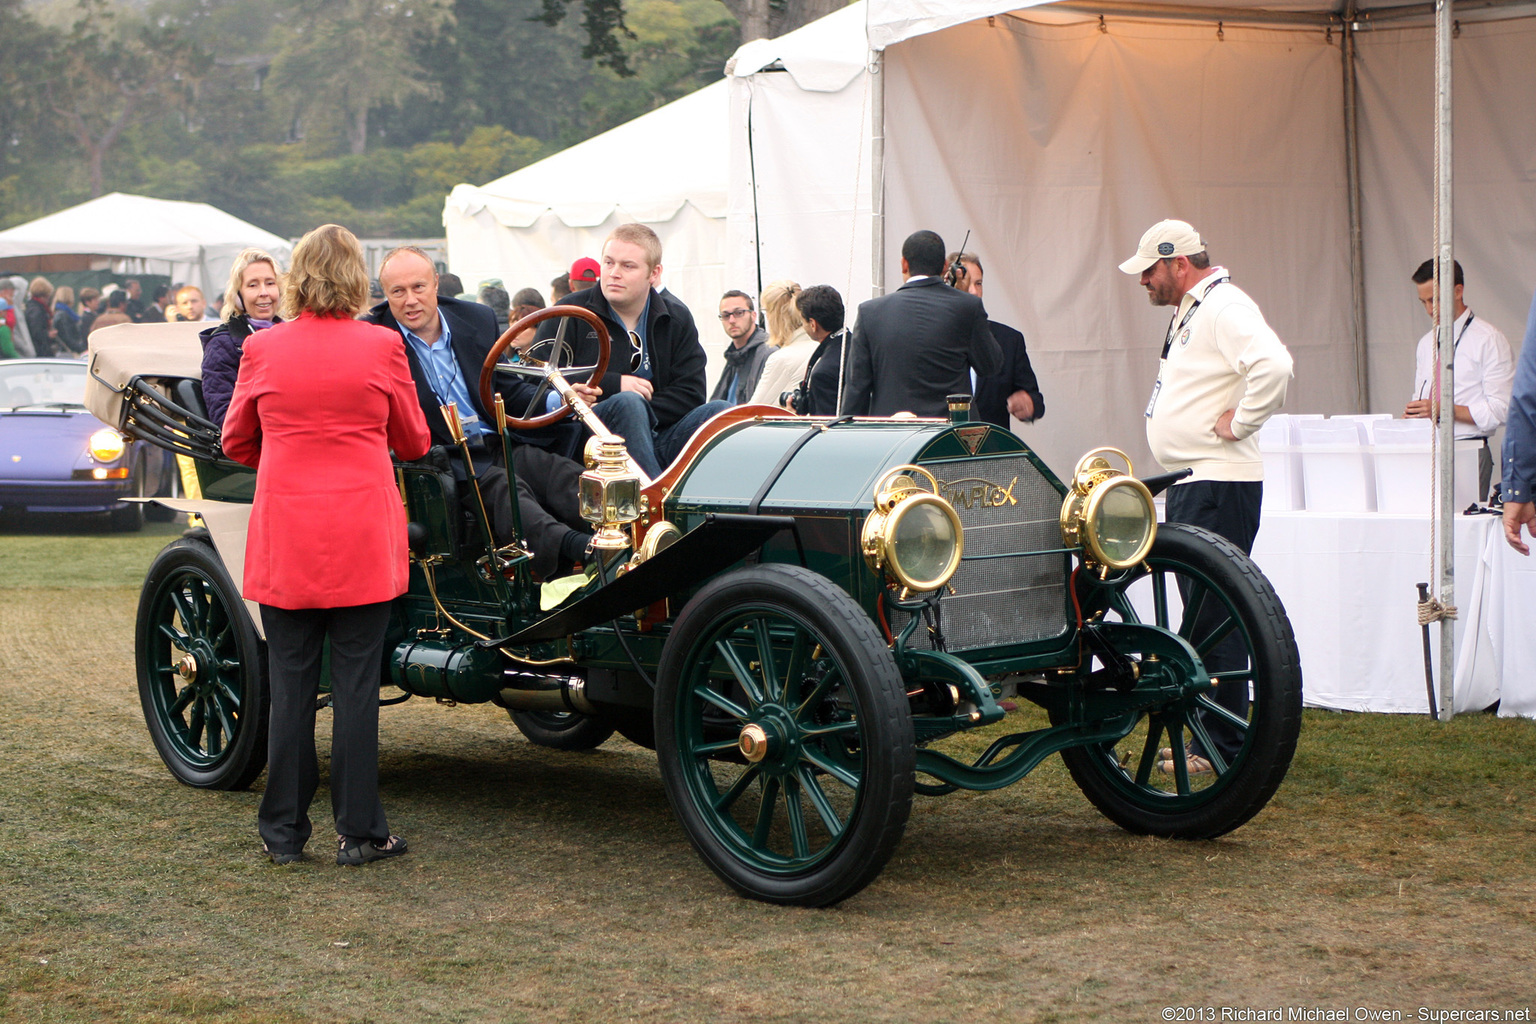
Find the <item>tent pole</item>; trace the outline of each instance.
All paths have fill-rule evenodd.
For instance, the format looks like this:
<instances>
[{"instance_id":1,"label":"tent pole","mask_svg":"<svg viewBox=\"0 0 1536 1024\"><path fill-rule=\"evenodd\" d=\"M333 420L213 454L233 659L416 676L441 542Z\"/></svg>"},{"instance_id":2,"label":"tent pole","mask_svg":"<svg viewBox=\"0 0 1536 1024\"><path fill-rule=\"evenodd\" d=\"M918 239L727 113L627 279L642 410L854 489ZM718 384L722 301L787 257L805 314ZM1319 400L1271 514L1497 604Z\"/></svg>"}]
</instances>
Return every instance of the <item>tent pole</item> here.
<instances>
[{"instance_id":1,"label":"tent pole","mask_svg":"<svg viewBox=\"0 0 1536 1024\"><path fill-rule=\"evenodd\" d=\"M1366 414L1370 409L1369 374L1364 283L1362 203L1359 158L1358 108L1358 84L1356 72L1355 0L1350 0L1342 21L1341 44L1343 61L1344 123L1349 226L1351 290L1356 387L1356 407L1358 412Z\"/></svg>"},{"instance_id":2,"label":"tent pole","mask_svg":"<svg viewBox=\"0 0 1536 1024\"><path fill-rule=\"evenodd\" d=\"M873 96L871 112L871 278L872 298L885 294L885 249L886 243L885 220L885 90L883 51L872 51L867 72L872 76Z\"/></svg>"},{"instance_id":3,"label":"tent pole","mask_svg":"<svg viewBox=\"0 0 1536 1024\"><path fill-rule=\"evenodd\" d=\"M1454 714L1454 621L1450 616L1454 607L1454 535L1455 513L1453 491L1454 444L1453 368L1454 344L1452 333L1455 319L1454 286L1452 174L1452 0L1437 0L1435 31L1436 93L1437 104L1435 137L1436 179L1435 246L1438 264L1435 285L1440 372L1438 440L1436 531L1438 535L1436 550L1439 599L1449 617L1440 619L1439 656L1441 721L1449 721Z\"/></svg>"}]
</instances>

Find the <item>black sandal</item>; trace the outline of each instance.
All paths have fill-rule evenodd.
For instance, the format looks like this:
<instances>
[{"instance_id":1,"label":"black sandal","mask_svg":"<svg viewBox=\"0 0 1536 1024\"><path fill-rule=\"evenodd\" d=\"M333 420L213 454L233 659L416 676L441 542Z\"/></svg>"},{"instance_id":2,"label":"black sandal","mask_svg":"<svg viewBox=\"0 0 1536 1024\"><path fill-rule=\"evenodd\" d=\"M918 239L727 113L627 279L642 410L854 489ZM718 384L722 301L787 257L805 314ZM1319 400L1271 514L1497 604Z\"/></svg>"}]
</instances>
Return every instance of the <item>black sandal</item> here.
<instances>
[{"instance_id":1,"label":"black sandal","mask_svg":"<svg viewBox=\"0 0 1536 1024\"><path fill-rule=\"evenodd\" d=\"M392 834L382 843L366 838L338 837L338 851L336 862L338 866L360 866L374 861L398 856L408 852L408 845L402 837Z\"/></svg>"}]
</instances>

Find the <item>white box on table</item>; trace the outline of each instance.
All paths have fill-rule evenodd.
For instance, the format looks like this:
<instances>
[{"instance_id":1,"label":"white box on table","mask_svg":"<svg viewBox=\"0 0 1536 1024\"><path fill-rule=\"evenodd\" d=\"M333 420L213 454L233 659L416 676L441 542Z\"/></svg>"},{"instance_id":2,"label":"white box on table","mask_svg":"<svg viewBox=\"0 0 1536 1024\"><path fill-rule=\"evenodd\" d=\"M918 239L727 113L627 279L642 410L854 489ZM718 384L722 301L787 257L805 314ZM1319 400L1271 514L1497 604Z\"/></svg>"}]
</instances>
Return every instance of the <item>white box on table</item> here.
<instances>
[{"instance_id":1,"label":"white box on table","mask_svg":"<svg viewBox=\"0 0 1536 1024\"><path fill-rule=\"evenodd\" d=\"M1307 510L1346 513L1376 511L1376 488L1373 461L1364 426L1359 420L1330 419L1304 421L1296 425L1301 454Z\"/></svg>"},{"instance_id":2,"label":"white box on table","mask_svg":"<svg viewBox=\"0 0 1536 1024\"><path fill-rule=\"evenodd\" d=\"M1427 419L1393 420L1377 425L1374 449L1378 510L1383 512L1432 515L1432 423ZM1479 441L1456 441L1453 463L1453 506L1458 512L1477 501Z\"/></svg>"},{"instance_id":3,"label":"white box on table","mask_svg":"<svg viewBox=\"0 0 1536 1024\"><path fill-rule=\"evenodd\" d=\"M1298 511L1306 508L1305 493L1300 449L1294 444L1295 417L1288 414L1275 414L1262 425L1258 434L1258 445L1263 459L1264 479L1262 506L1263 510Z\"/></svg>"}]
</instances>

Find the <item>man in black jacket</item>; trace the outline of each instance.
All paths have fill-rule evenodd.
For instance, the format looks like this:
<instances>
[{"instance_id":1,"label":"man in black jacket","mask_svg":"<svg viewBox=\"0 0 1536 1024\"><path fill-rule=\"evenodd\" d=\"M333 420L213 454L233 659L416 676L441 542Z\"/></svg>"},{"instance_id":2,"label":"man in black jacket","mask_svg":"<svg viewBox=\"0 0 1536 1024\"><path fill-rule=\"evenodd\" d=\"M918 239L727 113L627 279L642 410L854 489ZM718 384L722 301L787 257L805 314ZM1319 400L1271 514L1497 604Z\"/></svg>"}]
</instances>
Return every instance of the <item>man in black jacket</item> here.
<instances>
[{"instance_id":1,"label":"man in black jacket","mask_svg":"<svg viewBox=\"0 0 1536 1024\"><path fill-rule=\"evenodd\" d=\"M482 406L478 388L481 369L498 336L495 314L489 307L437 294L438 276L431 258L415 247L401 247L386 255L378 273L387 300L373 307L363 319L399 331L433 443L457 451L441 408L451 400L457 405L495 538L504 543L516 534L502 446L496 434L494 414ZM579 464L538 447L519 443L511 448L523 534L533 554L532 570L548 580L562 567L583 560L591 527L580 517L578 499ZM509 415L520 415L532 396L533 386L517 381L501 388ZM473 509L474 499L466 486L461 498Z\"/></svg>"},{"instance_id":2,"label":"man in black jacket","mask_svg":"<svg viewBox=\"0 0 1536 1024\"><path fill-rule=\"evenodd\" d=\"M655 290L662 273L660 240L649 227L631 223L618 226L603 244L599 284L566 296L563 304L583 307L597 314L606 324L611 340L610 364L598 384L604 397L593 409L610 429L626 439L629 455L653 480L681 451L694 431L713 415L730 407L728 401L705 402L705 356L690 310L672 295ZM592 365L596 360L598 346L596 330L582 321L570 320L567 328L575 365ZM539 340L556 337L559 322L552 320L539 325Z\"/></svg>"},{"instance_id":3,"label":"man in black jacket","mask_svg":"<svg viewBox=\"0 0 1536 1024\"><path fill-rule=\"evenodd\" d=\"M923 230L910 235L903 244L901 268L905 283L895 292L862 303L850 338L851 356L842 414L885 416L904 411L925 417L946 416L948 394L971 394L970 368L980 375L994 375L1002 369L1002 354L990 331L981 299L948 286L943 278L945 251L943 241L935 232Z\"/></svg>"},{"instance_id":4,"label":"man in black jacket","mask_svg":"<svg viewBox=\"0 0 1536 1024\"><path fill-rule=\"evenodd\" d=\"M725 366L710 397L712 401L724 401L734 404L744 404L753 395L764 364L772 350L767 343L767 333L758 323L752 298L739 289L724 292L720 304L719 318L726 334L733 342L724 352Z\"/></svg>"},{"instance_id":5,"label":"man in black jacket","mask_svg":"<svg viewBox=\"0 0 1536 1024\"><path fill-rule=\"evenodd\" d=\"M1028 424L1044 416L1045 403L1029 358L1023 335L1018 330L989 319L989 328L1002 351L1003 368L1000 374L976 378L971 413L971 419L990 422L1007 429L1011 427L1010 416ZM960 265L953 285L982 299L984 273L979 257L971 253L957 253L946 259L949 266Z\"/></svg>"}]
</instances>

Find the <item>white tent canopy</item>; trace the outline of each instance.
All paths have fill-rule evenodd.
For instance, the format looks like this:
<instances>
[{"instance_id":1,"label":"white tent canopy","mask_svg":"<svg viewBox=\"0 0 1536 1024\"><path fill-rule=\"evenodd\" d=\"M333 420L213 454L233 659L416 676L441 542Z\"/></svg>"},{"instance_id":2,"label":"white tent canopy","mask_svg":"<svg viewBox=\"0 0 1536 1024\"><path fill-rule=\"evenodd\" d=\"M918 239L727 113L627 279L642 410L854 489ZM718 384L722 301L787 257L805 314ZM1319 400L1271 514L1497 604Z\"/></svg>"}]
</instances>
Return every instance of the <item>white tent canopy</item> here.
<instances>
[{"instance_id":1,"label":"white tent canopy","mask_svg":"<svg viewBox=\"0 0 1536 1024\"><path fill-rule=\"evenodd\" d=\"M1288 412L1401 411L1411 386L1414 343L1429 326L1407 277L1432 251L1434 90L1433 30L1426 6L1415 21L1400 8L1357 16L1356 49L1363 339L1356 336L1342 21L1336 15L1299 0L1165 7L1118 0L1033 6L972 0L867 0L777 40L746 44L732 61L732 176L727 277L782 277L837 286L852 306L899 278L900 241L919 227L937 230L953 248L966 235L985 264L988 313L1024 331L1047 401L1048 415L1022 433L1059 470L1097 443L1123 446L1150 473L1142 416L1167 319L1117 267L1149 224L1165 217L1187 218L1201 230L1215 257L1256 300L1298 359ZM1510 8L1458 15L1455 245L1468 276L1467 302L1517 342L1536 269L1536 85L1536 19Z\"/></svg>"},{"instance_id":2,"label":"white tent canopy","mask_svg":"<svg viewBox=\"0 0 1536 1024\"><path fill-rule=\"evenodd\" d=\"M145 261L141 272L164 273L175 281L196 284L211 296L222 291L237 253L251 245L265 250L286 264L292 249L286 240L207 204L112 193L0 233L0 258L57 255L89 255L115 258L118 272L140 272L140 268L124 265L129 260Z\"/></svg>"},{"instance_id":3,"label":"white tent canopy","mask_svg":"<svg viewBox=\"0 0 1536 1024\"><path fill-rule=\"evenodd\" d=\"M723 290L724 236L727 196L727 83L722 81L481 187L459 184L449 195L443 215L451 268L472 291L484 279L500 278L511 293L522 287L535 287L547 295L548 280L581 256L598 257L603 239L619 223L637 221L651 226L663 240L663 284L693 309L708 347L719 350L726 338L710 316Z\"/></svg>"}]
</instances>

